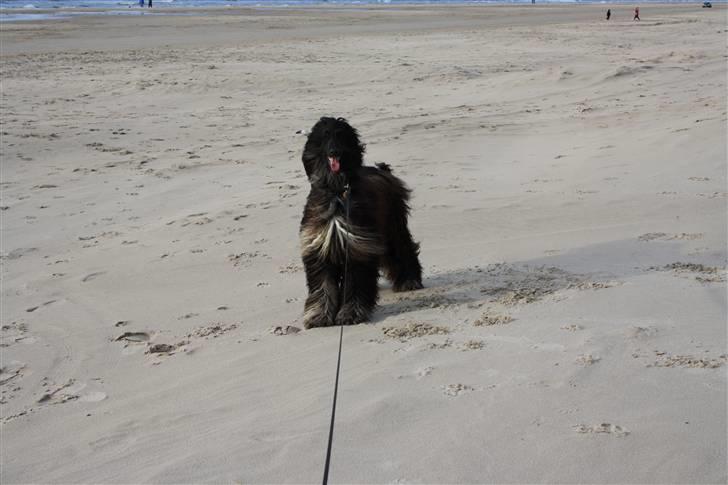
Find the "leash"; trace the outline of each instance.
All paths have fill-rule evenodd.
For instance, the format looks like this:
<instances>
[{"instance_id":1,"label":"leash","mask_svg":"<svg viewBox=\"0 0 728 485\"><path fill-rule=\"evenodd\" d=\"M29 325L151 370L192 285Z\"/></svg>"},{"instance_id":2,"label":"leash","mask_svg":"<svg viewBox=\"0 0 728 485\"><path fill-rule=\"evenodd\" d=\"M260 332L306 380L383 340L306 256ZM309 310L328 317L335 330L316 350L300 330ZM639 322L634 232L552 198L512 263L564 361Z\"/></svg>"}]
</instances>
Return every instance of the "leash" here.
<instances>
[{"instance_id":1,"label":"leash","mask_svg":"<svg viewBox=\"0 0 728 485\"><path fill-rule=\"evenodd\" d=\"M328 478L332 446L335 417L338 389L343 337L343 330L344 326L340 324L340 328L338 352L334 390L327 450L325 464L324 474L322 484L328 485ZM342 284L343 296L346 296L347 285L348 257L348 242L344 237L345 245L345 266ZM347 184L343 193L343 202L346 214L346 223L349 224L349 211L350 207L348 193L349 189L349 185Z\"/></svg>"}]
</instances>

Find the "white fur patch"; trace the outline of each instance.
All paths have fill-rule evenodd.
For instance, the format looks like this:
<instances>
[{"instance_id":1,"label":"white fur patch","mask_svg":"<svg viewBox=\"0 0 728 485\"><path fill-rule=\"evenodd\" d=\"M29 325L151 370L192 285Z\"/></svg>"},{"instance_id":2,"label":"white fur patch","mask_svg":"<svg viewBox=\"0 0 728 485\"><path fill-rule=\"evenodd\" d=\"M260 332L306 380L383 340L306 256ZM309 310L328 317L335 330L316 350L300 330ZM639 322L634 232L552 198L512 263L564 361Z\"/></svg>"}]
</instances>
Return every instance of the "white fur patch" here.
<instances>
[{"instance_id":1,"label":"white fur patch","mask_svg":"<svg viewBox=\"0 0 728 485\"><path fill-rule=\"evenodd\" d=\"M382 253L381 245L376 238L355 227L348 224L339 216L334 216L325 225L319 226L318 231L305 228L301 234L301 245L304 254L316 253L320 259L327 259L337 254L342 254L346 251L356 255L376 255Z\"/></svg>"}]
</instances>

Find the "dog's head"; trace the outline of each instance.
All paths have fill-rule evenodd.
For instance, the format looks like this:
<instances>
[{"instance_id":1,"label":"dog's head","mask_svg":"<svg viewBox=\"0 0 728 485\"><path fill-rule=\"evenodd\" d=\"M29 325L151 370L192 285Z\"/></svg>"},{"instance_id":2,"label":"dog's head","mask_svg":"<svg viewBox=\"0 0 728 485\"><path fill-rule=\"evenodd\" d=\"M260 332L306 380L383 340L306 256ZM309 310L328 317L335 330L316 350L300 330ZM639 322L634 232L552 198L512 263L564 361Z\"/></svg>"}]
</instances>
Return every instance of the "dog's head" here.
<instances>
[{"instance_id":1,"label":"dog's head","mask_svg":"<svg viewBox=\"0 0 728 485\"><path fill-rule=\"evenodd\" d=\"M343 118L322 117L313 127L309 135L303 151L302 159L306 173L312 185L323 185L335 191L343 191L347 182L362 164L365 147L359 140L358 132Z\"/></svg>"}]
</instances>

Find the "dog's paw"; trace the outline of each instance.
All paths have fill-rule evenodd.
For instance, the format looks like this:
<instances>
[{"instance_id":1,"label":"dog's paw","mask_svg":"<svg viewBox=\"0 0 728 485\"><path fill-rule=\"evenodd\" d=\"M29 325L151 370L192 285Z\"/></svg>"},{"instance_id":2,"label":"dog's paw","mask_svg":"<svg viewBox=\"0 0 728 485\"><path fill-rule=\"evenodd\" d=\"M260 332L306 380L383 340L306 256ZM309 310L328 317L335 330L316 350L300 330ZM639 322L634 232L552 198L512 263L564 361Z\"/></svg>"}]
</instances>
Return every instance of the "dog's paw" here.
<instances>
[{"instance_id":1,"label":"dog's paw","mask_svg":"<svg viewBox=\"0 0 728 485\"><path fill-rule=\"evenodd\" d=\"M326 315L322 314L318 314L316 315L312 315L305 318L303 324L304 328L309 329L318 327L322 327L333 326L335 323L331 318Z\"/></svg>"},{"instance_id":2,"label":"dog's paw","mask_svg":"<svg viewBox=\"0 0 728 485\"><path fill-rule=\"evenodd\" d=\"M423 284L418 280L411 280L398 283L393 284L393 292L401 292L417 290L423 288Z\"/></svg>"},{"instance_id":3,"label":"dog's paw","mask_svg":"<svg viewBox=\"0 0 728 485\"><path fill-rule=\"evenodd\" d=\"M368 320L369 312L355 305L344 305L337 314L336 319L336 325L352 325L364 322L364 321Z\"/></svg>"}]
</instances>

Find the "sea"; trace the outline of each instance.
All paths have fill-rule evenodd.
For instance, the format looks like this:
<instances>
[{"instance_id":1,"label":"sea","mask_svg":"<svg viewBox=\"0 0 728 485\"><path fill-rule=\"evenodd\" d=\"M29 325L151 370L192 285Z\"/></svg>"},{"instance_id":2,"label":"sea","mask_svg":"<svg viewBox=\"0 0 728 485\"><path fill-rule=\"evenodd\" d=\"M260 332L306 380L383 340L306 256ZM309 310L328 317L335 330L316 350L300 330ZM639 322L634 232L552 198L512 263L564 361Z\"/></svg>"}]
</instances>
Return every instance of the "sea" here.
<instances>
[{"instance_id":1,"label":"sea","mask_svg":"<svg viewBox=\"0 0 728 485\"><path fill-rule=\"evenodd\" d=\"M0 0L0 22L66 18L75 15L135 15L164 14L165 9L178 8L236 7L285 8L320 5L389 5L393 6L413 4L417 5L496 4L531 4L533 0L153 0L153 9L139 8L139 0ZM632 4L638 0L534 0L539 4L577 4L581 3L590 4L619 3ZM639 0L639 4L666 3L701 4L703 0ZM726 3L728 0L717 0L712 3ZM103 11L91 11L87 9L103 9Z\"/></svg>"}]
</instances>

